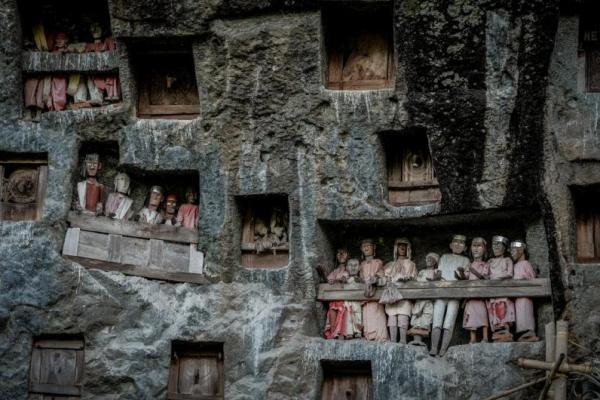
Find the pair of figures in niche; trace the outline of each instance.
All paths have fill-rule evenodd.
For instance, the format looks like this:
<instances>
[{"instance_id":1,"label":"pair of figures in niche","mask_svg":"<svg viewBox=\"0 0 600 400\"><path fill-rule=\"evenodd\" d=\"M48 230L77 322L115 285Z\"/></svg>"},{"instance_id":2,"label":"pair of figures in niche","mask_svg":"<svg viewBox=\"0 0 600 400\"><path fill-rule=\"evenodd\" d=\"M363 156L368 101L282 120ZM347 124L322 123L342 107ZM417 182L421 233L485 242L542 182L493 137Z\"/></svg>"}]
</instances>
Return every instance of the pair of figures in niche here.
<instances>
[{"instance_id":1,"label":"pair of figures in niche","mask_svg":"<svg viewBox=\"0 0 600 400\"><path fill-rule=\"evenodd\" d=\"M362 261L350 259L348 250L344 248L337 250L337 266L327 277L328 284L365 282L365 298L373 297L377 286L386 286L379 301L330 301L324 336L329 339L347 339L363 337L368 340L389 341L407 343L407 336L413 336L411 344L425 346L423 339L431 334L430 355L444 355L450 344L461 301L454 299L428 299L413 301L402 298L402 283L414 280L422 282L485 279L535 279L535 271L527 259L526 243L517 239L510 244L510 258L507 254L509 240L502 236L494 236L492 240L493 257L486 261L487 245L485 239L478 237L472 239L470 250L471 259L465 256L466 236L455 234L450 245L451 252L441 256L430 252L426 256L426 268L418 272L415 264L411 259L411 242L404 238L396 239L394 247L394 260L384 265L380 259L375 258L375 242L366 238L361 244ZM494 341L509 341L513 339L509 329L516 323L516 332L521 334L518 341L536 341L534 312L532 300L524 297L513 300L504 297L488 299L469 299L464 303L463 328L470 332L470 343L476 343L476 331L481 328L483 332L483 341L489 341L488 328L492 328Z\"/></svg>"},{"instance_id":2,"label":"pair of figures in niche","mask_svg":"<svg viewBox=\"0 0 600 400\"><path fill-rule=\"evenodd\" d=\"M32 27L33 41L34 43L27 47L34 47L39 51L46 51L62 53L75 53L112 51L117 47L112 36L104 34L101 24L97 22L92 22L89 26L89 41L78 40L76 33L71 35L63 30L56 32L51 32L42 24L37 24Z\"/></svg>"},{"instance_id":3,"label":"pair of figures in niche","mask_svg":"<svg viewBox=\"0 0 600 400\"><path fill-rule=\"evenodd\" d=\"M186 203L179 207L177 196L171 192L165 196L165 190L160 186L152 186L148 195L148 203L135 214L132 208L134 202L129 196L131 182L129 176L122 172L117 174L114 179L114 191L108 195L105 186L99 182L97 176L102 167L98 154L87 154L82 166L82 174L86 179L77 183L76 191L77 195L73 207L77 211L96 216L104 216L119 220L132 220L152 225L161 224L176 226L181 226L192 229L197 227L199 216L199 207L196 203L198 196L197 192L192 188L186 189Z\"/></svg>"}]
</instances>

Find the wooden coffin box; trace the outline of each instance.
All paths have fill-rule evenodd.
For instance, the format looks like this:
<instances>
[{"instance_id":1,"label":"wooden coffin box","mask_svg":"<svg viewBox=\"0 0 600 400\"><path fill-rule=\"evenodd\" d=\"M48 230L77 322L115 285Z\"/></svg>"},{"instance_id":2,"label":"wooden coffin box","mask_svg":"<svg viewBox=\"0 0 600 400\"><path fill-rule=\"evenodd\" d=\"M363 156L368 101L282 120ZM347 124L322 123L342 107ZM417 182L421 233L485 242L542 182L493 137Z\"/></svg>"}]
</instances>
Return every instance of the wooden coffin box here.
<instances>
[{"instance_id":1,"label":"wooden coffin box","mask_svg":"<svg viewBox=\"0 0 600 400\"><path fill-rule=\"evenodd\" d=\"M401 284L400 291L403 298L408 300L449 298L454 299L476 298L515 297L551 297L551 287L549 278L538 278L530 280L470 280L452 281L418 282L414 281ZM361 283L352 283L348 284L319 284L318 300L325 301L347 300L352 301L379 300L384 290L384 287L378 287L374 296L370 298L364 296L365 285Z\"/></svg>"},{"instance_id":2,"label":"wooden coffin box","mask_svg":"<svg viewBox=\"0 0 600 400\"><path fill-rule=\"evenodd\" d=\"M68 219L71 225L67 232L63 247L63 255L87 267L119 271L128 274L170 281L204 283L203 270L203 253L197 250L198 237L195 229L165 225L151 225L137 222L116 220L105 217L95 217L71 211Z\"/></svg>"}]
</instances>

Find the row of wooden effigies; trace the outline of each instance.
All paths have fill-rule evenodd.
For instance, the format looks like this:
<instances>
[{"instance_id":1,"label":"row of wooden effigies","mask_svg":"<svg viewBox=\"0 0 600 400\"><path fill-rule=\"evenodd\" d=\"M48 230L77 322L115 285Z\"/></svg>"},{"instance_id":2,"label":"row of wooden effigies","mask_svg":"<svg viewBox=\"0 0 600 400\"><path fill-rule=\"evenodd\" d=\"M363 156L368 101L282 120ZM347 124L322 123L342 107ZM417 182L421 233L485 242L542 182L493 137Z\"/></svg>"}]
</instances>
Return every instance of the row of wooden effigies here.
<instances>
[{"instance_id":1,"label":"row of wooden effigies","mask_svg":"<svg viewBox=\"0 0 600 400\"><path fill-rule=\"evenodd\" d=\"M385 265L380 259L375 258L375 242L370 239L363 240L361 245L362 261L350 259L348 250L344 248L337 250L337 267L327 275L328 285L364 284L364 300L337 300L329 302L324 336L328 339L342 339L363 338L370 340L407 343L407 336L413 336L411 344L425 346L423 339L431 334L430 355L444 355L451 341L456 319L461 305L461 300L456 298L407 299L402 295L410 281L422 282L492 280L534 280L537 276L528 258L526 244L518 239L509 244L508 238L499 235L492 238L492 256L487 259L487 241L480 237L472 238L467 258L466 251L467 238L462 235L454 235L450 245L451 253L440 256L435 253L426 254L426 268L418 272L415 264L411 259L411 242L404 238L396 239L394 247L394 260ZM469 298L463 300L464 309L462 327L470 332L470 343L476 343L478 329L482 330L483 341L488 341L490 327L493 341L513 341L511 330L513 325L520 341L536 341L534 309L531 298L521 297L514 299L507 297L493 298ZM384 288L378 300L372 299L378 286Z\"/></svg>"}]
</instances>

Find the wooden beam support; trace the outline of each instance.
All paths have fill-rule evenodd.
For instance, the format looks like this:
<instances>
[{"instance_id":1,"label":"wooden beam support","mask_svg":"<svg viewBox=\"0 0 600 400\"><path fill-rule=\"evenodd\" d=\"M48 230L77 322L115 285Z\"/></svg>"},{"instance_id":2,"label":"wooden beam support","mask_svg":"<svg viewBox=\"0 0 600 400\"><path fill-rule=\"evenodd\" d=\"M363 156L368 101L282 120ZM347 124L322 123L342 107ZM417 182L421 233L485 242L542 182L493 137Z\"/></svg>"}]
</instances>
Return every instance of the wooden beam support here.
<instances>
[{"instance_id":1,"label":"wooden beam support","mask_svg":"<svg viewBox=\"0 0 600 400\"><path fill-rule=\"evenodd\" d=\"M551 293L550 281L547 277L530 280L479 280L423 282L408 282L402 285L400 291L404 299L428 299L445 298L452 299L475 298L514 297L549 297ZM350 284L319 284L317 300L328 301L343 300L354 301L379 300L384 288L379 286L374 297L368 298L364 296L364 284L360 283Z\"/></svg>"},{"instance_id":2,"label":"wooden beam support","mask_svg":"<svg viewBox=\"0 0 600 400\"><path fill-rule=\"evenodd\" d=\"M159 239L167 241L183 243L198 243L198 234L197 230L183 227L175 227L167 225L153 225L129 221L125 221L117 220L106 217L98 217L90 216L71 211L68 216L68 220L73 228L80 228L87 231L141 238L148 239Z\"/></svg>"}]
</instances>

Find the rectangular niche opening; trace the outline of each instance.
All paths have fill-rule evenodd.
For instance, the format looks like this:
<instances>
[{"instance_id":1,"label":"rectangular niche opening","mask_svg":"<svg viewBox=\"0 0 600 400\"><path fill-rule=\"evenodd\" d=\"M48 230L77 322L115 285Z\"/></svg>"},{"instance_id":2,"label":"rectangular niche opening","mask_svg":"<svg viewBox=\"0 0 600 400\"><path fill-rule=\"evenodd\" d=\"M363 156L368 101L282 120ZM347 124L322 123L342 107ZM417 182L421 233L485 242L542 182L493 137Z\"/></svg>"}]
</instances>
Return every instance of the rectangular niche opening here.
<instances>
[{"instance_id":1,"label":"rectangular niche opening","mask_svg":"<svg viewBox=\"0 0 600 400\"><path fill-rule=\"evenodd\" d=\"M338 90L374 90L394 87L395 68L393 38L393 8L391 2L361 4L346 2L325 4L322 9L322 22L324 34L324 55L326 59L326 68L325 85L327 89Z\"/></svg>"},{"instance_id":2,"label":"rectangular niche opening","mask_svg":"<svg viewBox=\"0 0 600 400\"><path fill-rule=\"evenodd\" d=\"M80 109L100 107L121 102L122 98L118 71L91 74L83 73L28 74L24 75L24 106L26 119L34 119L41 113L51 111L76 110Z\"/></svg>"},{"instance_id":3,"label":"rectangular niche opening","mask_svg":"<svg viewBox=\"0 0 600 400\"><path fill-rule=\"evenodd\" d=\"M194 119L200 115L200 103L195 71L195 67L191 44L184 41L159 44L151 47L134 46L133 57L138 93L138 118Z\"/></svg>"},{"instance_id":4,"label":"rectangular niche opening","mask_svg":"<svg viewBox=\"0 0 600 400\"><path fill-rule=\"evenodd\" d=\"M47 335L36 338L33 343L31 358L29 380L29 399L39 400L64 398L69 399L80 398L83 384L84 356L84 342L82 337L78 335Z\"/></svg>"},{"instance_id":5,"label":"rectangular niche opening","mask_svg":"<svg viewBox=\"0 0 600 400\"><path fill-rule=\"evenodd\" d=\"M174 170L150 171L119 164L119 145L115 142L84 142L80 148L79 158L80 174L76 177L73 189L73 207L68 218L70 227L67 231L63 247L63 255L87 267L118 271L131 275L176 282L204 283L203 270L204 255L198 249L198 234L197 227L200 211L198 203L199 173L195 170ZM95 179L91 179L85 168L88 161L100 166ZM154 205L149 206L151 198Z\"/></svg>"},{"instance_id":6,"label":"rectangular niche opening","mask_svg":"<svg viewBox=\"0 0 600 400\"><path fill-rule=\"evenodd\" d=\"M577 262L585 263L595 263L600 262L600 210L598 206L600 203L600 188L583 191L576 191L574 194L575 201L576 225Z\"/></svg>"},{"instance_id":7,"label":"rectangular niche opening","mask_svg":"<svg viewBox=\"0 0 600 400\"><path fill-rule=\"evenodd\" d=\"M585 57L585 90L588 92L600 92L600 21L597 16L600 15L600 5L588 1L582 8L580 13L579 42L579 53Z\"/></svg>"},{"instance_id":8,"label":"rectangular niche opening","mask_svg":"<svg viewBox=\"0 0 600 400\"><path fill-rule=\"evenodd\" d=\"M47 153L18 153L0 152L0 220L41 220L43 213L43 208L47 185L48 175Z\"/></svg>"},{"instance_id":9,"label":"rectangular niche opening","mask_svg":"<svg viewBox=\"0 0 600 400\"><path fill-rule=\"evenodd\" d=\"M182 399L199 400L224 399L223 343L197 343L178 341L173 341L172 347L167 399Z\"/></svg>"},{"instance_id":10,"label":"rectangular niche opening","mask_svg":"<svg viewBox=\"0 0 600 400\"><path fill-rule=\"evenodd\" d=\"M322 360L321 365L323 370L322 395L321 400L327 400L350 399L357 400L371 400L373 397L373 385L371 361L334 361Z\"/></svg>"},{"instance_id":11,"label":"rectangular niche opening","mask_svg":"<svg viewBox=\"0 0 600 400\"><path fill-rule=\"evenodd\" d=\"M432 159L426 134L421 129L404 133L382 133L381 138L385 153L388 187L388 200L391 205L414 205L437 202L441 201L441 194L433 166Z\"/></svg>"},{"instance_id":12,"label":"rectangular niche opening","mask_svg":"<svg viewBox=\"0 0 600 400\"><path fill-rule=\"evenodd\" d=\"M289 262L289 208L287 195L281 194L271 194L240 197L237 199L242 223L241 240L241 265L245 267L264 268L274 268L287 266Z\"/></svg>"},{"instance_id":13,"label":"rectangular niche opening","mask_svg":"<svg viewBox=\"0 0 600 400\"><path fill-rule=\"evenodd\" d=\"M26 50L45 51L62 51L76 53L102 51L108 51L114 49L107 1L84 2L72 0L53 1L49 0L19 0L18 5L22 23L23 41ZM65 33L68 40L66 48L56 48L64 38Z\"/></svg>"}]
</instances>

